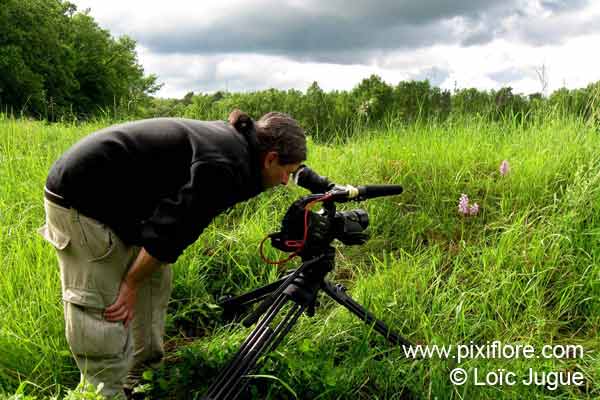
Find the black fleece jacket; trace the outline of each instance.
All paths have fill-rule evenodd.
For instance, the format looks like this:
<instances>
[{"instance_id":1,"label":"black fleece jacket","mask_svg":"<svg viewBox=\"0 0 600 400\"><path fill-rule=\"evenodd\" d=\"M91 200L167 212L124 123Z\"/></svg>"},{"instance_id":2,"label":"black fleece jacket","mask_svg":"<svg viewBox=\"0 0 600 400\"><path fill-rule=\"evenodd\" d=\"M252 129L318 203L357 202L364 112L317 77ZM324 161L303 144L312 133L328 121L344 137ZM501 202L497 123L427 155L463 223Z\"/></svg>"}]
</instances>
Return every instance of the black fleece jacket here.
<instances>
[{"instance_id":1,"label":"black fleece jacket","mask_svg":"<svg viewBox=\"0 0 600 400\"><path fill-rule=\"evenodd\" d=\"M163 262L173 263L188 245L194 242L214 217L235 204L257 195L262 191L260 168L254 129L240 133L230 125L221 121L206 122L188 119L170 118L156 118L112 126L93 133L79 141L53 164L45 185L49 190L62 196L78 211L107 225L127 244L142 246L154 257Z\"/></svg>"}]
</instances>

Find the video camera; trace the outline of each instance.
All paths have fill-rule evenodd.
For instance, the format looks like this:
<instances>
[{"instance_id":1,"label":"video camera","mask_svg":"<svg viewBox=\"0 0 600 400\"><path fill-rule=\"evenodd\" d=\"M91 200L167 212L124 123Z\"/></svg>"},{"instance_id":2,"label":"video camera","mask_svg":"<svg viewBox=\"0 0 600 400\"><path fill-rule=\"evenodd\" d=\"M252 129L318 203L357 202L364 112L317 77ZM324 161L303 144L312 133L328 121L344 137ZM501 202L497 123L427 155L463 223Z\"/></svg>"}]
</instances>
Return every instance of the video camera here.
<instances>
[{"instance_id":1,"label":"video camera","mask_svg":"<svg viewBox=\"0 0 600 400\"><path fill-rule=\"evenodd\" d=\"M312 194L301 198L293 203L288 209L282 221L281 228L279 232L270 235L272 246L286 252L296 252L303 257L318 254L328 247L333 240L337 239L346 245L361 245L368 239L368 234L364 232L369 225L369 215L364 209L357 209L337 213L335 204L352 200L359 201L375 197L400 194L403 188L398 185L371 185L355 187L351 186L340 186L330 182L327 178L319 175L306 166L302 166L294 175L294 181L300 186L310 190ZM318 202L323 202L323 209L318 212L311 211L309 206Z\"/></svg>"}]
</instances>

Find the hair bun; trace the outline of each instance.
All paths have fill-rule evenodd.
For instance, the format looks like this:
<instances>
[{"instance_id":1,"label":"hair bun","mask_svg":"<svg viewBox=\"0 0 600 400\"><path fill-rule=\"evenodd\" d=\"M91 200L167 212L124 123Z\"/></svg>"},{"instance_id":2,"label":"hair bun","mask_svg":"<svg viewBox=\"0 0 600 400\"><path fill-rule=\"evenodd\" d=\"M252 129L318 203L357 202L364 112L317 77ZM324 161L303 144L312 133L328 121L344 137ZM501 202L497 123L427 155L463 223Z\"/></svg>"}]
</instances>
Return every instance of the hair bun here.
<instances>
[{"instance_id":1,"label":"hair bun","mask_svg":"<svg viewBox=\"0 0 600 400\"><path fill-rule=\"evenodd\" d=\"M228 118L229 123L239 132L243 134L247 134L249 132L253 129L254 122L248 114L243 112L238 109L234 109L230 114Z\"/></svg>"}]
</instances>

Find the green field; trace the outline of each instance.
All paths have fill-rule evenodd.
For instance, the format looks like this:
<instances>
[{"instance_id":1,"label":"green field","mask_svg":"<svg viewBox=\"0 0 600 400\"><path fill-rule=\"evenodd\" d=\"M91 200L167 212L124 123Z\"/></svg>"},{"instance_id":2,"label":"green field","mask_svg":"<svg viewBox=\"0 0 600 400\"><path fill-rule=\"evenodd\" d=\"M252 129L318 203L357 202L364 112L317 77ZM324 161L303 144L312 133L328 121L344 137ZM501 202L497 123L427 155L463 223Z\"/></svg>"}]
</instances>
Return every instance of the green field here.
<instances>
[{"instance_id":1,"label":"green field","mask_svg":"<svg viewBox=\"0 0 600 400\"><path fill-rule=\"evenodd\" d=\"M329 145L310 143L308 165L337 183L364 184L402 184L403 195L344 205L342 209L363 208L369 212L371 239L362 246L337 246L337 268L330 278L346 285L351 295L412 341L432 345L481 345L498 340L505 344L533 346L535 358L484 358L407 360L401 348L394 348L341 307L324 297L314 318L303 317L264 365L250 390L256 398L349 399L600 398L600 139L596 128L576 120L551 118L527 127L509 122L493 124L476 120L404 127L391 125L387 130L365 132L349 142ZM77 126L9 119L0 115L0 397L12 399L61 397L78 383L78 373L65 341L58 267L54 252L34 231L44 222L42 191L47 171L54 160L80 137L109 123L98 122ZM221 322L214 298L224 293L240 293L275 280L281 271L261 262L257 246L265 235L276 230L288 205L307 191L295 186L266 193L217 218L175 264L174 290L168 321L168 355L164 369L146 373L148 398L199 398L216 372L226 363L250 330ZM540 374L553 372L583 376L583 385L525 385L521 380L531 370ZM472 380L476 369L481 376L500 369L516 374L517 384L478 386ZM463 193L480 206L479 214L465 217L458 212L458 200ZM537 357L546 344L559 351L569 345L582 350L568 354L574 357ZM450 383L450 371L462 367L471 379L463 386ZM502 177L498 169L503 159L508 161L511 171ZM268 247L268 258L283 258L283 254ZM84 394L69 393L71 398L92 398Z\"/></svg>"}]
</instances>

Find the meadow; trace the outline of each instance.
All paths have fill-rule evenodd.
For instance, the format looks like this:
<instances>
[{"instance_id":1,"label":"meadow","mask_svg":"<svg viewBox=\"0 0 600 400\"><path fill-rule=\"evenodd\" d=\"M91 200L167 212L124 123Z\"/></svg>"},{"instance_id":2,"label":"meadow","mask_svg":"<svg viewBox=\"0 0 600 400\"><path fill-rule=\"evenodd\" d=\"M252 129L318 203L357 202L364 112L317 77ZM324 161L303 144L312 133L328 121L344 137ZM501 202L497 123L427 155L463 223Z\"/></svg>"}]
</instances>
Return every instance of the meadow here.
<instances>
[{"instance_id":1,"label":"meadow","mask_svg":"<svg viewBox=\"0 0 600 400\"><path fill-rule=\"evenodd\" d=\"M349 294L397 331L415 343L433 345L483 345L499 341L504 344L530 346L536 351L533 358L518 357L484 358L474 354L461 360L436 356L423 359L410 359L341 307L324 297L314 318L302 317L277 350L265 359L248 392L255 398L288 399L517 399L522 398L569 399L600 398L600 140L597 127L577 118L550 117L526 125L510 119L494 123L474 118L414 125L394 124L362 132L351 139L323 144L309 142L308 166L340 184L402 184L404 194L342 206L344 210L361 207L369 212L371 239L362 246L336 246L337 267L329 279L345 284ZM0 399L95 398L92 392L72 392L80 377L65 340L58 266L53 249L34 232L44 221L42 194L46 174L53 161L79 138L109 123L104 121L81 124L55 124L10 118L0 114ZM306 190L291 186L264 193L216 219L174 265L174 289L167 326L168 354L163 368L145 373L146 398L200 398L217 371L229 360L250 330L221 320L216 298L225 293L242 293L277 279L284 270L298 265L295 261L282 269L262 263L257 246L267 234L277 230L286 208ZM531 372L583 376L581 385L524 384L521 379ZM513 372L517 383L477 385L473 380L476 374ZM459 200L464 193L479 209L470 216L459 212ZM449 374L456 368L462 368L470 378L464 385L452 385ZM546 346L583 350L543 357L540 350ZM277 260L285 255L267 246L267 257Z\"/></svg>"}]
</instances>

